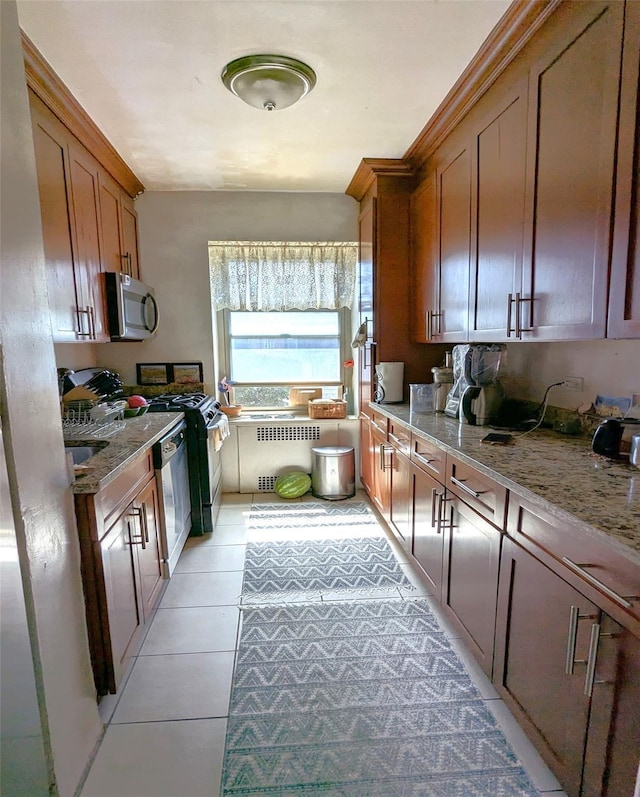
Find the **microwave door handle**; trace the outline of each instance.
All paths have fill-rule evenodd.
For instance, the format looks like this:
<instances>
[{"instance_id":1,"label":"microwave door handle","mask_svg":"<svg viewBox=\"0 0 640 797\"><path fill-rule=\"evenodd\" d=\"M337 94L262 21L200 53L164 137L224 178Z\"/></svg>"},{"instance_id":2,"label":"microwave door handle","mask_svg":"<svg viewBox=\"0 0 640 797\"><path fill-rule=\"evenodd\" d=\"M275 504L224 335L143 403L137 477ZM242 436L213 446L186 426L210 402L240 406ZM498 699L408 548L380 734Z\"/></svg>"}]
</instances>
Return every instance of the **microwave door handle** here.
<instances>
[{"instance_id":1,"label":"microwave door handle","mask_svg":"<svg viewBox=\"0 0 640 797\"><path fill-rule=\"evenodd\" d=\"M145 327L152 335L157 330L159 319L159 312L158 305L154 297L148 292L144 300L144 319ZM150 327L147 320L147 303L149 299L152 303L154 308L154 322L153 327Z\"/></svg>"}]
</instances>

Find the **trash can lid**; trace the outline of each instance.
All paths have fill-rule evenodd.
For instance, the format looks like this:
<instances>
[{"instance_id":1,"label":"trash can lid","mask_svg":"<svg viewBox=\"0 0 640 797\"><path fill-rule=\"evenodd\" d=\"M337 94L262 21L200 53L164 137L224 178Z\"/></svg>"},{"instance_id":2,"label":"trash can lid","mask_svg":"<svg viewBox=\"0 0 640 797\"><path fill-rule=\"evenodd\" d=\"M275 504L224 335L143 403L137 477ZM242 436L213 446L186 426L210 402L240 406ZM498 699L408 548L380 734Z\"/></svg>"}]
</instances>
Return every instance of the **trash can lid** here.
<instances>
[{"instance_id":1,"label":"trash can lid","mask_svg":"<svg viewBox=\"0 0 640 797\"><path fill-rule=\"evenodd\" d=\"M322 456L343 456L348 454L354 452L354 447L337 446L335 447L314 447L311 449L313 454L316 454Z\"/></svg>"}]
</instances>

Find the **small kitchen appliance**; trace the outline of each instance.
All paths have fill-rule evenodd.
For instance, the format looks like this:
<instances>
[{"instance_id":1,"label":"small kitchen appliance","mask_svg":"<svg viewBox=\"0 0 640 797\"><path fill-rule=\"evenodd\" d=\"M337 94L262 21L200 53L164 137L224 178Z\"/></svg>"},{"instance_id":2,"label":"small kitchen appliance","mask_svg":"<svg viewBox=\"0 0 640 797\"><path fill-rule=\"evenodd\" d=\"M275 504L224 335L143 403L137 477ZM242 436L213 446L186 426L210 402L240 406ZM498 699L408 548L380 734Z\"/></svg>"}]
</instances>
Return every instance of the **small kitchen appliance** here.
<instances>
[{"instance_id":1,"label":"small kitchen appliance","mask_svg":"<svg viewBox=\"0 0 640 797\"><path fill-rule=\"evenodd\" d=\"M448 394L444 411L446 415L459 419L463 422L479 425L484 425L496 419L503 397L502 389L498 381L499 370L505 346L501 344L464 344L453 347L452 354L453 384ZM469 388L473 388L465 397L465 393Z\"/></svg>"},{"instance_id":2,"label":"small kitchen appliance","mask_svg":"<svg viewBox=\"0 0 640 797\"><path fill-rule=\"evenodd\" d=\"M431 369L433 377L434 389L434 408L435 412L444 412L446 405L448 394L453 384L453 369L449 366L443 367L434 367Z\"/></svg>"},{"instance_id":3,"label":"small kitchen appliance","mask_svg":"<svg viewBox=\"0 0 640 797\"><path fill-rule=\"evenodd\" d=\"M192 515L191 522L191 536L199 536L205 533L212 532L221 503L221 478L220 427L229 423L220 409L220 403L211 396L197 392L177 395L166 394L150 399L148 412L184 412L187 426L186 432L187 452Z\"/></svg>"},{"instance_id":4,"label":"small kitchen appliance","mask_svg":"<svg viewBox=\"0 0 640 797\"><path fill-rule=\"evenodd\" d=\"M378 363L375 367L375 385L374 398L377 403L399 403L403 401L403 388L404 362L384 362Z\"/></svg>"},{"instance_id":5,"label":"small kitchen appliance","mask_svg":"<svg viewBox=\"0 0 640 797\"><path fill-rule=\"evenodd\" d=\"M592 439L592 449L594 453L610 458L617 458L620 453L620 448L623 432L623 425L618 419L609 418L602 421L596 429Z\"/></svg>"},{"instance_id":6,"label":"small kitchen appliance","mask_svg":"<svg viewBox=\"0 0 640 797\"><path fill-rule=\"evenodd\" d=\"M158 305L152 288L126 274L117 272L106 272L104 275L106 291L109 330L112 341L139 341L144 340L154 335L158 326L159 316Z\"/></svg>"}]
</instances>

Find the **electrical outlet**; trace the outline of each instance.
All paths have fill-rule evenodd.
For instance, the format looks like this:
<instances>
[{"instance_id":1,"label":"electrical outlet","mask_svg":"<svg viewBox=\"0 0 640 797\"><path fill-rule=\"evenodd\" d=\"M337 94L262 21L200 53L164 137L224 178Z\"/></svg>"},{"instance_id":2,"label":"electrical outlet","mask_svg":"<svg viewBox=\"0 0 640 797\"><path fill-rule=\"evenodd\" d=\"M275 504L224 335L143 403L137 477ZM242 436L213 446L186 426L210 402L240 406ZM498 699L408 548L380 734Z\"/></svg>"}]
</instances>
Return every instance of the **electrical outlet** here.
<instances>
[{"instance_id":1,"label":"electrical outlet","mask_svg":"<svg viewBox=\"0 0 640 797\"><path fill-rule=\"evenodd\" d=\"M563 386L566 390L580 392L584 390L584 379L577 377L569 377L564 380Z\"/></svg>"}]
</instances>

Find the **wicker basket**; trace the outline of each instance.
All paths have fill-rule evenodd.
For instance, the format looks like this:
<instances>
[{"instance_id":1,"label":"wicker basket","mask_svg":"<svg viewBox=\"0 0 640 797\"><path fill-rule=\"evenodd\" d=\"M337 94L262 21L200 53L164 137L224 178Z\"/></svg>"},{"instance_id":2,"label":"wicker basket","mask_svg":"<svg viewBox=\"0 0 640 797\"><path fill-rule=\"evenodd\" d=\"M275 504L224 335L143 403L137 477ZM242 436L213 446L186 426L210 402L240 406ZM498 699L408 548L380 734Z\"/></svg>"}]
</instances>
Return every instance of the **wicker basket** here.
<instances>
[{"instance_id":1,"label":"wicker basket","mask_svg":"<svg viewBox=\"0 0 640 797\"><path fill-rule=\"evenodd\" d=\"M310 419L341 419L346 418L347 412L347 402L339 399L333 400L316 400L308 402L308 414Z\"/></svg>"}]
</instances>

